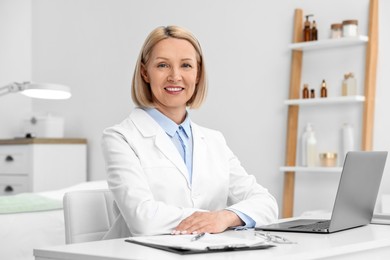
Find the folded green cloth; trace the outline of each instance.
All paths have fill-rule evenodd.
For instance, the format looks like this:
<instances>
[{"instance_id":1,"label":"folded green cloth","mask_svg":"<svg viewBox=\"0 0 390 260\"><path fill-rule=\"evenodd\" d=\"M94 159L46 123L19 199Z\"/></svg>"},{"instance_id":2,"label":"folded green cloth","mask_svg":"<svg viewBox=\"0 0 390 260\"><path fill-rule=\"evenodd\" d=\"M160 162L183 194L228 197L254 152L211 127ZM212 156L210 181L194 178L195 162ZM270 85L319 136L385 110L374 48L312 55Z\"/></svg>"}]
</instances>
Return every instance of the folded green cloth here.
<instances>
[{"instance_id":1,"label":"folded green cloth","mask_svg":"<svg viewBox=\"0 0 390 260\"><path fill-rule=\"evenodd\" d=\"M5 196L0 196L0 214L22 213L29 212L45 211L52 210L61 209L63 208L62 201L48 198L32 193L23 193L21 194Z\"/></svg>"}]
</instances>

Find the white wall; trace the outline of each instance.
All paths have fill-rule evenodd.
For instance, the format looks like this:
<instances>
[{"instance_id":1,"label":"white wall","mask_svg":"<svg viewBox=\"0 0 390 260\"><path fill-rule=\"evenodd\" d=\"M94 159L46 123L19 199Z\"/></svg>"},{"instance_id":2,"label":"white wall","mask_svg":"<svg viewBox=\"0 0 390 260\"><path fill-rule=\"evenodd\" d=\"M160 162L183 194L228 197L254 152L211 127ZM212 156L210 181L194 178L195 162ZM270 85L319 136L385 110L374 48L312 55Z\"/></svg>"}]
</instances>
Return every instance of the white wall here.
<instances>
[{"instance_id":1,"label":"white wall","mask_svg":"<svg viewBox=\"0 0 390 260\"><path fill-rule=\"evenodd\" d=\"M201 109L191 112L193 120L199 124L220 130L224 133L229 144L249 173L254 174L260 183L269 188L281 204L283 181L283 175L278 169L284 162L287 107L282 103L288 96L291 53L287 48L292 38L292 23L295 8L303 8L305 13L313 13L318 23L320 38L328 38L329 24L346 19L359 19L361 32L367 33L368 0L297 0L287 1L281 0L267 1L241 0L188 1L172 0L163 1L93 0L35 0L31 2L32 26L32 76L35 81L56 82L72 86L73 99L58 102L33 100L33 110L39 112L52 112L66 118L66 137L86 137L89 144L89 178L93 180L105 178L104 163L100 147L100 137L103 129L120 121L128 115L133 107L130 96L130 86L133 68L141 46L148 33L157 26L175 24L187 27L198 37L203 47L209 74L210 89L207 101ZM314 87L324 78L328 80L330 93L336 94L340 77L348 70L357 71L359 82L363 81L361 61L364 61L364 48L343 52L337 51L333 54L324 53L305 55L303 81ZM295 214L299 214L304 211L331 207L338 176L298 174ZM389 65L389 50L383 47L389 46L390 36L384 32L384 24L389 25L389 19L382 14L381 22L380 53L381 57L378 72L378 95L375 132L375 148L389 150L390 144L386 134L390 126L386 122L386 87L390 81L383 68ZM339 124L346 119L342 117L337 119L335 125L323 124L320 119L317 125L321 149L332 149L337 146ZM338 110L347 110L347 120L351 117L358 130L360 120L353 108L335 107L330 113L342 114ZM301 128L305 120L319 119L317 111L310 111L300 122ZM390 5L381 0L381 14L390 12ZM390 186L388 182L385 191L390 194ZM331 133L331 140L326 139L326 133ZM334 62L340 57L342 62Z\"/></svg>"},{"instance_id":2,"label":"white wall","mask_svg":"<svg viewBox=\"0 0 390 260\"><path fill-rule=\"evenodd\" d=\"M13 82L21 82L30 80L31 76L31 4L29 0L0 0L0 87L1 87ZM21 95L12 93L8 95L0 97L0 138L12 138L16 135L20 135L22 127L22 119L32 109L31 100Z\"/></svg>"}]
</instances>

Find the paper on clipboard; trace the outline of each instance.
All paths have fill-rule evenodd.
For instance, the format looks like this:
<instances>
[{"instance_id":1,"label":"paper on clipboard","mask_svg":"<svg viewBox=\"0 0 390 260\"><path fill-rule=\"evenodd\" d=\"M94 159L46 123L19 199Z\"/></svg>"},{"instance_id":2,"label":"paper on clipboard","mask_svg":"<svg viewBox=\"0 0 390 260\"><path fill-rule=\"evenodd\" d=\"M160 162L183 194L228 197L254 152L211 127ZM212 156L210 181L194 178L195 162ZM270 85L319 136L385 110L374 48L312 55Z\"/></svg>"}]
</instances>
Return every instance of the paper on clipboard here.
<instances>
[{"instance_id":1,"label":"paper on clipboard","mask_svg":"<svg viewBox=\"0 0 390 260\"><path fill-rule=\"evenodd\" d=\"M172 249L199 251L225 250L238 249L248 248L258 246L264 246L265 249L270 245L263 239L255 236L251 237L239 237L227 236L223 234L210 234L206 233L201 239L195 241L191 241L194 235L165 235L141 237L131 237L125 241L139 243L145 245L153 246L157 246L159 249L165 249L161 247L166 247Z\"/></svg>"}]
</instances>

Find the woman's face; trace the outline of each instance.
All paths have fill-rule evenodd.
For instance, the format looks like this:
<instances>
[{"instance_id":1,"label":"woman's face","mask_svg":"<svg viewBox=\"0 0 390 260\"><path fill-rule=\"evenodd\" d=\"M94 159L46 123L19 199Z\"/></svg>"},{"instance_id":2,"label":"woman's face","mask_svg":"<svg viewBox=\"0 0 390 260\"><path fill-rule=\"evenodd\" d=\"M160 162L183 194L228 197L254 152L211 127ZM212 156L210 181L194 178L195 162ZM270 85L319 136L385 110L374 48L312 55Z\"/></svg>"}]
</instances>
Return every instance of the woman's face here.
<instances>
[{"instance_id":1,"label":"woman's face","mask_svg":"<svg viewBox=\"0 0 390 260\"><path fill-rule=\"evenodd\" d=\"M196 51L190 42L181 39L171 38L167 38L157 43L152 50L148 63L142 67L142 75L144 80L149 83L151 88L153 101L157 109L165 114L185 112L187 102L190 100L194 93L196 85L198 82L198 67L196 57Z\"/></svg>"}]
</instances>

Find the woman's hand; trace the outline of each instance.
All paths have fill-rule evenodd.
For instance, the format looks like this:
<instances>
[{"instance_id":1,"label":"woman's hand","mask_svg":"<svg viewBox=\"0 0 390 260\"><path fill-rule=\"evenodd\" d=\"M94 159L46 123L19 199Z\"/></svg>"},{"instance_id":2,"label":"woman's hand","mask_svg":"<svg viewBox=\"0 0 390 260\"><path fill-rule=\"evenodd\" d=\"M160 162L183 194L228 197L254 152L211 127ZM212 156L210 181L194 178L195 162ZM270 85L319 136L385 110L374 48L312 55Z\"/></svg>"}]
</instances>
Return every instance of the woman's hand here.
<instances>
[{"instance_id":1,"label":"woman's hand","mask_svg":"<svg viewBox=\"0 0 390 260\"><path fill-rule=\"evenodd\" d=\"M243 221L233 212L228 210L219 210L221 211L207 212L196 212L191 215L182 221L172 232L172 234L193 234L206 232L209 233L219 233L224 231L230 227L244 225Z\"/></svg>"}]
</instances>

